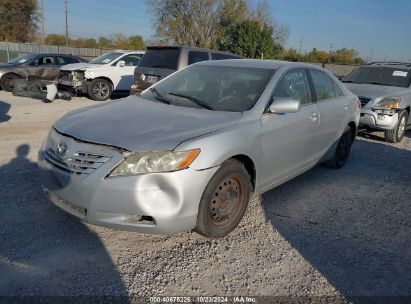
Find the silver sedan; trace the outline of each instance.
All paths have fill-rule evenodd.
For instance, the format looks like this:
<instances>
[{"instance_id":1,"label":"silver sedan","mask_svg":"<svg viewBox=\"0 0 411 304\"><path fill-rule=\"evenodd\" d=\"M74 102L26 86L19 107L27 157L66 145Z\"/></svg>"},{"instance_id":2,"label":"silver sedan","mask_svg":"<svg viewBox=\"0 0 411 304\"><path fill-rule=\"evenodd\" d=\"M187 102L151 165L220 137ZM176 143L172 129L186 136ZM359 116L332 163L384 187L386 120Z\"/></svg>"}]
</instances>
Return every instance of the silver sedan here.
<instances>
[{"instance_id":1,"label":"silver sedan","mask_svg":"<svg viewBox=\"0 0 411 304\"><path fill-rule=\"evenodd\" d=\"M274 61L248 60L226 60L198 63L169 76L137 96L84 108L72 112L57 121L46 138L39 153L39 165L44 192L54 204L87 222L111 228L149 233L174 233L193 229L205 236L215 238L223 237L235 229L245 213L251 196L263 193L324 162L330 167L341 168L346 162L357 131L360 114L358 98L331 74L325 70L312 65Z\"/></svg>"}]
</instances>

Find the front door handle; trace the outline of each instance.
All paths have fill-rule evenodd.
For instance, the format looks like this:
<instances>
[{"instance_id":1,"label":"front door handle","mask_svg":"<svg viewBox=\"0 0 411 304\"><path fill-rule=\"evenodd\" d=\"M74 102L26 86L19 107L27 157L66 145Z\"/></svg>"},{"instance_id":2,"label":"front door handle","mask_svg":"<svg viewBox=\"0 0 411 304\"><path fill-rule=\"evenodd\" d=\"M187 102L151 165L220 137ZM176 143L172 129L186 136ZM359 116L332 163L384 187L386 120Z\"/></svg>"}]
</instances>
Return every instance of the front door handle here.
<instances>
[{"instance_id":1,"label":"front door handle","mask_svg":"<svg viewBox=\"0 0 411 304\"><path fill-rule=\"evenodd\" d=\"M348 109L348 104L344 104L343 108L347 111Z\"/></svg>"},{"instance_id":2,"label":"front door handle","mask_svg":"<svg viewBox=\"0 0 411 304\"><path fill-rule=\"evenodd\" d=\"M316 121L317 120L319 116L318 113L313 112L312 114L311 112L311 114L308 118L313 121Z\"/></svg>"}]
</instances>

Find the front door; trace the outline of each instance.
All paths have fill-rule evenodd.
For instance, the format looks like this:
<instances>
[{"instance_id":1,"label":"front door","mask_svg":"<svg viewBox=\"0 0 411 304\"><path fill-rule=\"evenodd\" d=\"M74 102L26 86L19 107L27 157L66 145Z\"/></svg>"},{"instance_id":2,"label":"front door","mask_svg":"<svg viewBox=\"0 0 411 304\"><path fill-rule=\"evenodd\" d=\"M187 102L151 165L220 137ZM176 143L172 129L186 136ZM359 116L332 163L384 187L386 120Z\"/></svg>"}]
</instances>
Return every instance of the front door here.
<instances>
[{"instance_id":1,"label":"front door","mask_svg":"<svg viewBox=\"0 0 411 304\"><path fill-rule=\"evenodd\" d=\"M44 80L51 80L49 81L57 80L59 75L59 67L54 56L41 56L37 58L28 66L28 75L30 76L34 76Z\"/></svg>"},{"instance_id":2,"label":"front door","mask_svg":"<svg viewBox=\"0 0 411 304\"><path fill-rule=\"evenodd\" d=\"M265 188L280 182L290 176L302 171L313 164L315 155L319 125L319 112L316 104L312 102L311 94L308 79L305 70L301 69L294 69L285 73L277 85L273 93L272 100L273 104L279 98L293 98L301 101L301 110L297 113L276 114L272 113L264 113L261 119L262 129L262 143L263 163L261 180L264 188Z\"/></svg>"},{"instance_id":3,"label":"front door","mask_svg":"<svg viewBox=\"0 0 411 304\"><path fill-rule=\"evenodd\" d=\"M113 76L118 78L118 83L114 90L129 91L134 80L134 72L142 56L141 54L131 54L125 56L118 60L113 67L114 71L114 75ZM126 62L124 66L118 66L118 61L122 61Z\"/></svg>"}]
</instances>

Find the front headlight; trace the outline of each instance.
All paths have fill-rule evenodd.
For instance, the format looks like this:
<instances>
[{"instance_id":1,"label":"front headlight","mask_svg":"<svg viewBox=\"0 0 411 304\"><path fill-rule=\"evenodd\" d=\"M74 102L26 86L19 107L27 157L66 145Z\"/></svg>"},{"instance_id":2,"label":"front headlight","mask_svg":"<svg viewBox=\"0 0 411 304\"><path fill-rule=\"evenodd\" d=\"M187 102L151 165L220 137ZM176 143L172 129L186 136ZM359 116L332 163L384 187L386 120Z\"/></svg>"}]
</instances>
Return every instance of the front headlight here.
<instances>
[{"instance_id":1,"label":"front headlight","mask_svg":"<svg viewBox=\"0 0 411 304\"><path fill-rule=\"evenodd\" d=\"M154 152L134 153L126 157L109 175L109 177L143 174L146 173L151 173L168 172L181 170L186 168L196 159L200 152L200 149L188 150L190 151L178 152L168 151Z\"/></svg>"},{"instance_id":2,"label":"front headlight","mask_svg":"<svg viewBox=\"0 0 411 304\"><path fill-rule=\"evenodd\" d=\"M373 106L373 108L394 109L397 108L399 108L401 102L401 98L397 97L387 97L385 98Z\"/></svg>"}]
</instances>

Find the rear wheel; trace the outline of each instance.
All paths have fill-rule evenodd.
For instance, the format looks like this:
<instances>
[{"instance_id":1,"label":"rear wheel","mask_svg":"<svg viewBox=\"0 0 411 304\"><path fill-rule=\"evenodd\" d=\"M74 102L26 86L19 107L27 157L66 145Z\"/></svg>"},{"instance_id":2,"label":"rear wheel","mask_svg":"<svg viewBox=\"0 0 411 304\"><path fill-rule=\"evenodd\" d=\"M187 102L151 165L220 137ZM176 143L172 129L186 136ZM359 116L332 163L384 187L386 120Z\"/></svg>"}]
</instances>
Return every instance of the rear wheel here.
<instances>
[{"instance_id":1,"label":"rear wheel","mask_svg":"<svg viewBox=\"0 0 411 304\"><path fill-rule=\"evenodd\" d=\"M213 238L223 238L236 228L244 215L248 205L252 188L249 175L243 164L235 160L227 160L220 168L211 179L204 192L200 202L197 220L196 231L206 237Z\"/></svg>"},{"instance_id":2,"label":"rear wheel","mask_svg":"<svg viewBox=\"0 0 411 304\"><path fill-rule=\"evenodd\" d=\"M21 77L15 74L7 74L3 76L0 81L0 85L3 90L8 92L12 92L14 88L14 86L13 84L16 79L20 79Z\"/></svg>"},{"instance_id":3,"label":"rear wheel","mask_svg":"<svg viewBox=\"0 0 411 304\"><path fill-rule=\"evenodd\" d=\"M352 129L349 127L347 127L344 132L340 138L334 155L331 159L324 163L327 166L333 168L338 169L344 166L348 159L353 141L354 140L353 133Z\"/></svg>"},{"instance_id":4,"label":"rear wheel","mask_svg":"<svg viewBox=\"0 0 411 304\"><path fill-rule=\"evenodd\" d=\"M394 129L392 130L386 130L385 133L385 141L393 143L397 143L401 141L405 133L409 115L407 111L403 110L399 115L398 122Z\"/></svg>"},{"instance_id":5,"label":"rear wheel","mask_svg":"<svg viewBox=\"0 0 411 304\"><path fill-rule=\"evenodd\" d=\"M92 80L88 88L88 94L93 100L100 101L105 101L110 98L110 97L112 93L112 85L108 80L99 78L97 79Z\"/></svg>"}]
</instances>

